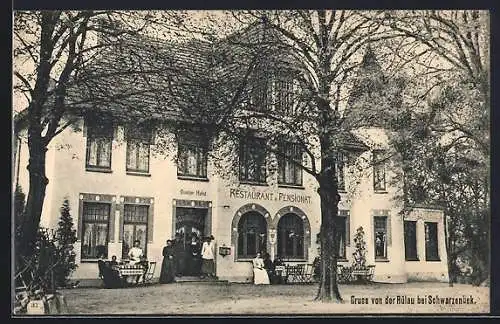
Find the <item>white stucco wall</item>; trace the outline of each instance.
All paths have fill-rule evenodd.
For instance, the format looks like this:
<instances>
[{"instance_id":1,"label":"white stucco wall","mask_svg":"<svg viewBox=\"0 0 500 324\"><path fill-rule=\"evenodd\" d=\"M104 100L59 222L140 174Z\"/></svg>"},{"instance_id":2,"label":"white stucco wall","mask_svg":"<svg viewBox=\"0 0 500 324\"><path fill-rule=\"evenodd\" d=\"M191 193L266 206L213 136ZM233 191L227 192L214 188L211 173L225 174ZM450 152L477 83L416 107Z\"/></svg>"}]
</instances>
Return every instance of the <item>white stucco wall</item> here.
<instances>
[{"instance_id":1,"label":"white stucco wall","mask_svg":"<svg viewBox=\"0 0 500 324\"><path fill-rule=\"evenodd\" d=\"M254 186L239 184L235 177L223 178L214 173L210 161L208 166L209 182L177 179L177 169L170 156L151 154L150 165L150 177L126 174L126 148L123 128L119 126L113 144L111 173L85 171L86 138L82 132L74 132L69 128L54 139L47 154L47 175L50 181L47 190L41 224L45 226L56 227L59 217L59 209L65 196L69 199L75 224L78 223L80 197L81 193L109 195L119 204L122 196L151 197L154 208L154 224L152 242L148 244L148 258L158 262L155 276L159 276L162 257L161 252L166 240L172 237L174 200L193 200L210 202L212 226L209 232L215 236L217 246L231 246L231 255L223 257L218 254L216 261L217 275L222 279L244 282L252 280L252 269L249 261L239 261L235 259L235 246L231 239L233 218L241 207L252 202L267 210L272 222L280 209L286 206L299 207L305 214L310 224L310 245L305 262L312 263L317 251L316 238L320 225L320 203L315 179L303 172L304 189L279 187L275 182L267 186ZM419 219L417 238L419 256L426 249L423 237L423 221L435 221L439 222L438 231L440 262L428 262L422 257L419 262L405 261L403 219L399 214L403 205L395 198L400 192L400 186L392 181L397 170L396 161L390 160L386 169L387 191L377 194L373 190L373 169L367 161L371 161L371 151L360 154L354 154L345 171L346 192L341 194L339 209L348 211L350 215L350 243L346 250L347 262L340 263L348 265L354 252L353 237L357 228L362 226L366 234L368 264L376 264L374 280L382 282L405 282L409 280L443 280L447 278L442 212L428 209L417 209L409 216ZM390 217L389 229L391 238L386 261L374 260L373 215L380 211L386 212ZM311 197L309 202L293 202L276 199L249 200L230 196L231 189L273 193L273 197L289 194L295 194ZM73 275L74 278L96 279L98 275L96 262L80 262L81 240L75 244L79 266ZM117 209L113 224L115 241L108 245L109 255L121 256L121 239L119 235L120 215ZM21 164L19 181L26 193L28 192L27 164L29 155L25 143L21 151ZM371 130L366 133L371 145L377 148L386 148L387 139L382 133Z\"/></svg>"}]
</instances>

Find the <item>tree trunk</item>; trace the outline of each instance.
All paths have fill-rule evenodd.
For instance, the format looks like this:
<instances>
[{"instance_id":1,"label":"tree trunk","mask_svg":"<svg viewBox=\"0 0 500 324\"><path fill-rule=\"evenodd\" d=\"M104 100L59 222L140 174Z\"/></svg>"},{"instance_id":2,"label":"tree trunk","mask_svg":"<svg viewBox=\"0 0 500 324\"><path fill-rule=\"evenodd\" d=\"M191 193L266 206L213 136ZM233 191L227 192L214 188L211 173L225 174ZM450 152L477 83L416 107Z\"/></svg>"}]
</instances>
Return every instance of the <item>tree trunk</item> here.
<instances>
[{"instance_id":1,"label":"tree trunk","mask_svg":"<svg viewBox=\"0 0 500 324\"><path fill-rule=\"evenodd\" d=\"M449 230L448 225L446 213L444 213L443 216L445 243L446 250L448 263L448 272L449 280L448 278L449 286L453 288L453 284L455 277L454 270L453 266L455 261L452 257L451 250L451 234L447 231Z\"/></svg>"},{"instance_id":2,"label":"tree trunk","mask_svg":"<svg viewBox=\"0 0 500 324\"><path fill-rule=\"evenodd\" d=\"M335 164L331 162L328 164L323 164L318 180L320 186L319 191L321 203L321 218L320 241L321 249L320 253L321 265L321 271L320 282L316 299L324 302L333 301L343 302L338 288L337 279L337 264L338 236L336 232L336 218L338 214L338 204L339 200L338 190L335 172Z\"/></svg>"},{"instance_id":3,"label":"tree trunk","mask_svg":"<svg viewBox=\"0 0 500 324\"><path fill-rule=\"evenodd\" d=\"M45 170L46 148L42 141L41 133L35 129L30 129L28 144L30 157L28 166L29 174L29 190L26 205L25 216L22 225L22 234L20 247L22 255L29 256L31 254L38 231L48 180L45 174Z\"/></svg>"}]
</instances>

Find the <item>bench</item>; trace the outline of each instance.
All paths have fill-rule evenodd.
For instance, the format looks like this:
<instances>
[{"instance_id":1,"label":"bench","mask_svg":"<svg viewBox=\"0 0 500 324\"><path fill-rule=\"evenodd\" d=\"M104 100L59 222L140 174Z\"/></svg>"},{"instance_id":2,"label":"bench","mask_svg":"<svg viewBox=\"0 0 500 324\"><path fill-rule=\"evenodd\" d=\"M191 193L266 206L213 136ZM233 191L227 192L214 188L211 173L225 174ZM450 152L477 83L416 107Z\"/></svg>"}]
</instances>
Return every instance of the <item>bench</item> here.
<instances>
[{"instance_id":1,"label":"bench","mask_svg":"<svg viewBox=\"0 0 500 324\"><path fill-rule=\"evenodd\" d=\"M347 266L338 265L337 272L338 278L340 282L346 283L355 281L362 282L372 282L375 268L375 265L369 265L365 267L361 268L345 267Z\"/></svg>"}]
</instances>

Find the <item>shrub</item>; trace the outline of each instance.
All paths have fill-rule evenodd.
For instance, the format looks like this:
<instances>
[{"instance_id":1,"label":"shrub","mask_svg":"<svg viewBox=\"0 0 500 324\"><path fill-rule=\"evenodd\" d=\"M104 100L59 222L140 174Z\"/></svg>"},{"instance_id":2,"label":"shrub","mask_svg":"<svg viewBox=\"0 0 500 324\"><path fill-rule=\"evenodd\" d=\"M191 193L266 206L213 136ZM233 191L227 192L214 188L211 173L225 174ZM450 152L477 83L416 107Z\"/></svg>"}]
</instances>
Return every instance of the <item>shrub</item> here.
<instances>
[{"instance_id":1,"label":"shrub","mask_svg":"<svg viewBox=\"0 0 500 324\"><path fill-rule=\"evenodd\" d=\"M355 251L353 254L353 263L352 268L355 269L362 269L366 267L366 243L364 238L365 234L363 228L359 227L356 231L354 238Z\"/></svg>"},{"instance_id":2,"label":"shrub","mask_svg":"<svg viewBox=\"0 0 500 324\"><path fill-rule=\"evenodd\" d=\"M55 235L57 260L57 263L54 268L55 284L59 287L65 287L68 283L70 275L77 267L75 260L74 244L77 240L76 231L73 227L73 220L70 211L69 203L67 199L65 199L60 210L61 215Z\"/></svg>"}]
</instances>

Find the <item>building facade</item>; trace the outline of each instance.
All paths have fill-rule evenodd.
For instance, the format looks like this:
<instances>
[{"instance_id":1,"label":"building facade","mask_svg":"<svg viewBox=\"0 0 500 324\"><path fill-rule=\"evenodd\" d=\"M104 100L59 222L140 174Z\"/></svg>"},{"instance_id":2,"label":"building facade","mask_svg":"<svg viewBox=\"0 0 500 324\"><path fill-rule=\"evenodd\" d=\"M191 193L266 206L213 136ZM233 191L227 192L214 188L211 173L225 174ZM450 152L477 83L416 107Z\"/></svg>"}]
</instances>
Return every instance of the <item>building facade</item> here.
<instances>
[{"instance_id":1,"label":"building facade","mask_svg":"<svg viewBox=\"0 0 500 324\"><path fill-rule=\"evenodd\" d=\"M52 140L46 158L46 174L49 179L40 226L56 228L59 218L59 207L68 198L78 237L75 247L78 266L73 275L74 279L98 279L97 258L125 257L134 240L139 240L149 260L161 264L163 246L178 232L185 239L190 232L214 236L217 248L215 264L217 277L236 282L252 282L252 261L258 251L266 250L273 259L280 257L285 263L311 263L318 255L317 235L320 229L321 214L317 180L293 163L279 158L266 149L266 137L248 137L237 143L225 143L217 149L219 158L209 152L203 138L194 131L176 135L165 127L143 128L107 123L98 116L93 121L82 117L73 128L69 127ZM396 158L384 158L384 152L390 150L387 133L382 128L365 128L352 135L361 145L346 148L337 167L341 200L339 204L340 232L339 263L346 265L352 262L354 250L353 236L360 227L364 230L367 247L367 263L375 265L374 280L382 282L406 282L410 280L448 280L443 212L438 209L412 208L409 212L400 199L403 184L397 177L401 171ZM282 106L280 111L292 114L292 98L279 90L285 88L293 92L297 84L288 79L289 73L274 79L272 95L268 88L253 87L259 98L250 96L248 102L261 110L262 94L274 96L274 108ZM169 57L177 53L179 70L193 69L202 74L205 47L181 46L177 44ZM16 142L14 175L24 191L28 192L28 150L22 130L19 134L20 144ZM286 155L301 159L303 152L292 143L283 143ZM224 167L219 161L231 157L237 161ZM106 87L120 90L119 81L114 79ZM106 66L114 59L108 54L100 64ZM257 85L268 84L257 72ZM151 98L151 105L173 108L167 104L160 105ZM139 45L147 42L134 39ZM151 57L146 49L144 57ZM287 67L296 66L288 62Z\"/></svg>"},{"instance_id":2,"label":"building facade","mask_svg":"<svg viewBox=\"0 0 500 324\"><path fill-rule=\"evenodd\" d=\"M59 219L59 208L66 197L69 201L78 237L75 247L78 267L73 275L74 279L98 279L97 260L100 255L108 258L112 256L125 257L134 240L140 240L149 260L161 264L163 248L167 239L173 238L175 233L187 234L195 232L201 235L214 235L217 247L216 272L220 279L238 282L251 282L253 277L251 261L257 251L267 250L273 259L280 256L286 263L311 263L318 254L316 238L320 228L320 205L316 179L285 161L277 161L277 168L272 172L266 167L273 158L272 154L257 154L266 144L253 141L245 145L239 145L233 152L238 155L239 169L218 170L202 146L198 145L195 136L173 143L171 156L158 154L155 148L160 136L158 132L146 134L118 125L111 126L93 125L82 118L79 122L81 131L67 129L53 140L47 154L47 175L49 182L40 226L55 228ZM389 160L359 168L361 161L377 159L378 150L365 149L354 152L339 169L340 202L339 211L343 226L339 251L340 264L351 264L354 250L353 237L359 227L363 228L367 245L367 263L375 265L374 281L383 282L406 282L410 280L448 280L443 214L439 209L413 208L410 212L402 213L404 205L396 198L402 188L395 179L394 163ZM26 167L28 160L26 142L21 141L17 151L15 175L24 191L28 191L28 176ZM385 142L383 130L367 130L358 137Z\"/></svg>"}]
</instances>

